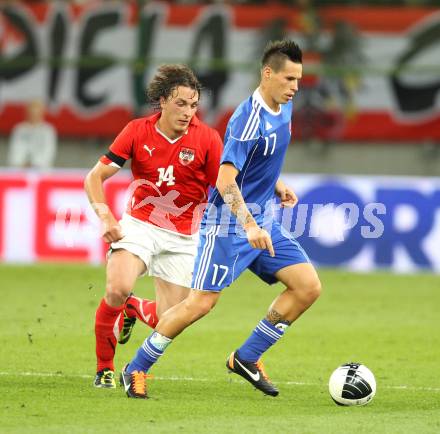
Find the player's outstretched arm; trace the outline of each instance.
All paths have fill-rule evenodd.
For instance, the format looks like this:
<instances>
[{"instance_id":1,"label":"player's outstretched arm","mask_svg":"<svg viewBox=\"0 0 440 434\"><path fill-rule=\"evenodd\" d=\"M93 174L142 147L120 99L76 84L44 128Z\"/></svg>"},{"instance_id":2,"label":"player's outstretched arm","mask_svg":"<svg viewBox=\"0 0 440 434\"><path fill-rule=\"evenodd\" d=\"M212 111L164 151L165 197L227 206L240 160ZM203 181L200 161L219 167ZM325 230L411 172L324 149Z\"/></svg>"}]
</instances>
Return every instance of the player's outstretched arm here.
<instances>
[{"instance_id":1,"label":"player's outstretched arm","mask_svg":"<svg viewBox=\"0 0 440 434\"><path fill-rule=\"evenodd\" d=\"M271 256L275 256L271 238L267 231L259 227L249 210L244 200L240 190L236 182L236 178L239 172L234 165L226 163L221 165L219 171L216 186L225 203L228 205L231 211L235 216L246 232L249 243L254 248L263 249L267 249Z\"/></svg>"},{"instance_id":2,"label":"player's outstretched arm","mask_svg":"<svg viewBox=\"0 0 440 434\"><path fill-rule=\"evenodd\" d=\"M119 224L108 207L104 192L103 185L106 179L107 179L114 175L119 169L102 163L98 162L87 175L84 182L84 187L91 205L95 212L102 222L103 228L102 236L105 242L109 243L117 241L122 238L121 228Z\"/></svg>"}]
</instances>

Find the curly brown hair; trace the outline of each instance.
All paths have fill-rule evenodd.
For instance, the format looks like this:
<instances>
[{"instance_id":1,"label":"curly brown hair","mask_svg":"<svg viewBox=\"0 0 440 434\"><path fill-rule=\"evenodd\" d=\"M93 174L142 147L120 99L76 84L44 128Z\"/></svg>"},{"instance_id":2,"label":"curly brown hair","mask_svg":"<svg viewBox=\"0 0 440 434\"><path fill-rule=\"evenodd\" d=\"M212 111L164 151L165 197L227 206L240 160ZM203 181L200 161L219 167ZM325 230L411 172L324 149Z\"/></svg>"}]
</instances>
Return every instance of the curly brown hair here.
<instances>
[{"instance_id":1,"label":"curly brown hair","mask_svg":"<svg viewBox=\"0 0 440 434\"><path fill-rule=\"evenodd\" d=\"M199 99L201 95L202 86L192 70L188 66L181 64L167 64L159 67L156 73L147 88L147 102L156 108L160 107L160 98L168 99L176 88L180 86L188 87L198 93Z\"/></svg>"}]
</instances>

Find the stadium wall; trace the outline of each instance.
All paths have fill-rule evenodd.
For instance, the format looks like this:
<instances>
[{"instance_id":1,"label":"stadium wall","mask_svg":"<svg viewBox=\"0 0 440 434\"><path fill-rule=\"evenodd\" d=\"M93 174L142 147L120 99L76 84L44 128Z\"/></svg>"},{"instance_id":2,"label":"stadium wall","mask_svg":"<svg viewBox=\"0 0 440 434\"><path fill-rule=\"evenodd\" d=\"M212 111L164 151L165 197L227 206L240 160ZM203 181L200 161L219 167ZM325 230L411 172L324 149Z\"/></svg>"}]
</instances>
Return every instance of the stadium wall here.
<instances>
[{"instance_id":1,"label":"stadium wall","mask_svg":"<svg viewBox=\"0 0 440 434\"><path fill-rule=\"evenodd\" d=\"M287 150L283 166L284 172L297 173L313 173L367 175L430 176L438 176L440 172L440 143L406 144L374 143L362 144L344 142L330 145L318 142L303 143L295 141ZM65 140L60 140L54 166L58 168L90 168L94 166L99 158L107 152L111 139L98 141L81 139ZM0 138L0 167L7 165L8 141Z\"/></svg>"},{"instance_id":2,"label":"stadium wall","mask_svg":"<svg viewBox=\"0 0 440 434\"><path fill-rule=\"evenodd\" d=\"M300 199L299 205L293 210L287 210L282 214L278 211L278 217L286 228L297 237L314 262L320 266L341 267L359 271L383 269L401 272L432 271L440 274L440 178L401 177L300 175L284 174L285 181L294 187ZM104 261L107 246L100 240L100 227L83 191L83 180L86 172L81 170L56 170L46 173L0 169L0 261L5 262L31 263L45 261L77 261L98 264ZM126 191L130 181L129 173L122 171L120 175L107 181L105 187L109 205L117 216L121 215L127 202Z\"/></svg>"}]
</instances>

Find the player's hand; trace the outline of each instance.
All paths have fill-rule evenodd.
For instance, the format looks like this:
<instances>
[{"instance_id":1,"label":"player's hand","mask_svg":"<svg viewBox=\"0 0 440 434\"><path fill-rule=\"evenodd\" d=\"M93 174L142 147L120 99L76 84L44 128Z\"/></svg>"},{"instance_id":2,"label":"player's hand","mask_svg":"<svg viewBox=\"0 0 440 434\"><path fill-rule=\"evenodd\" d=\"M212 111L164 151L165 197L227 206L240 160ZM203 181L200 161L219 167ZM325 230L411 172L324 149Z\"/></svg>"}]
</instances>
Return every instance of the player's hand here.
<instances>
[{"instance_id":1,"label":"player's hand","mask_svg":"<svg viewBox=\"0 0 440 434\"><path fill-rule=\"evenodd\" d=\"M268 232L257 225L253 224L245 228L246 233L248 241L250 245L254 248L259 249L267 249L271 257L275 256L274 248L273 247L271 238Z\"/></svg>"},{"instance_id":2,"label":"player's hand","mask_svg":"<svg viewBox=\"0 0 440 434\"><path fill-rule=\"evenodd\" d=\"M293 190L285 185L283 181L279 180L278 180L276 185L275 188L275 192L280 199L281 201L281 207L287 207L292 208L298 203L298 199L296 195Z\"/></svg>"},{"instance_id":3,"label":"player's hand","mask_svg":"<svg viewBox=\"0 0 440 434\"><path fill-rule=\"evenodd\" d=\"M123 238L122 228L116 219L111 215L109 215L102 219L102 238L106 243L110 243L118 241Z\"/></svg>"}]
</instances>

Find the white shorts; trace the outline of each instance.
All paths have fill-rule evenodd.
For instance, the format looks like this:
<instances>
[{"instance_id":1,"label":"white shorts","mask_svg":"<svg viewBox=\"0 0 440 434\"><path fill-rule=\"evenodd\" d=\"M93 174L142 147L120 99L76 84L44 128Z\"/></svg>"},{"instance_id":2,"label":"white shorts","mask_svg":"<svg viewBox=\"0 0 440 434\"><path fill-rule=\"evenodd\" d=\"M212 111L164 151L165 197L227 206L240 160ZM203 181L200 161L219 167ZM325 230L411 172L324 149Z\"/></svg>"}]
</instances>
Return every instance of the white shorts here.
<instances>
[{"instance_id":1,"label":"white shorts","mask_svg":"<svg viewBox=\"0 0 440 434\"><path fill-rule=\"evenodd\" d=\"M192 277L197 246L199 237L198 233L193 235L183 235L170 231L162 229L124 214L120 222L124 236L120 241L111 244L111 250L123 249L128 251L139 257L145 264L147 268L146 274L160 278L168 282L190 288L191 286Z\"/></svg>"}]
</instances>

